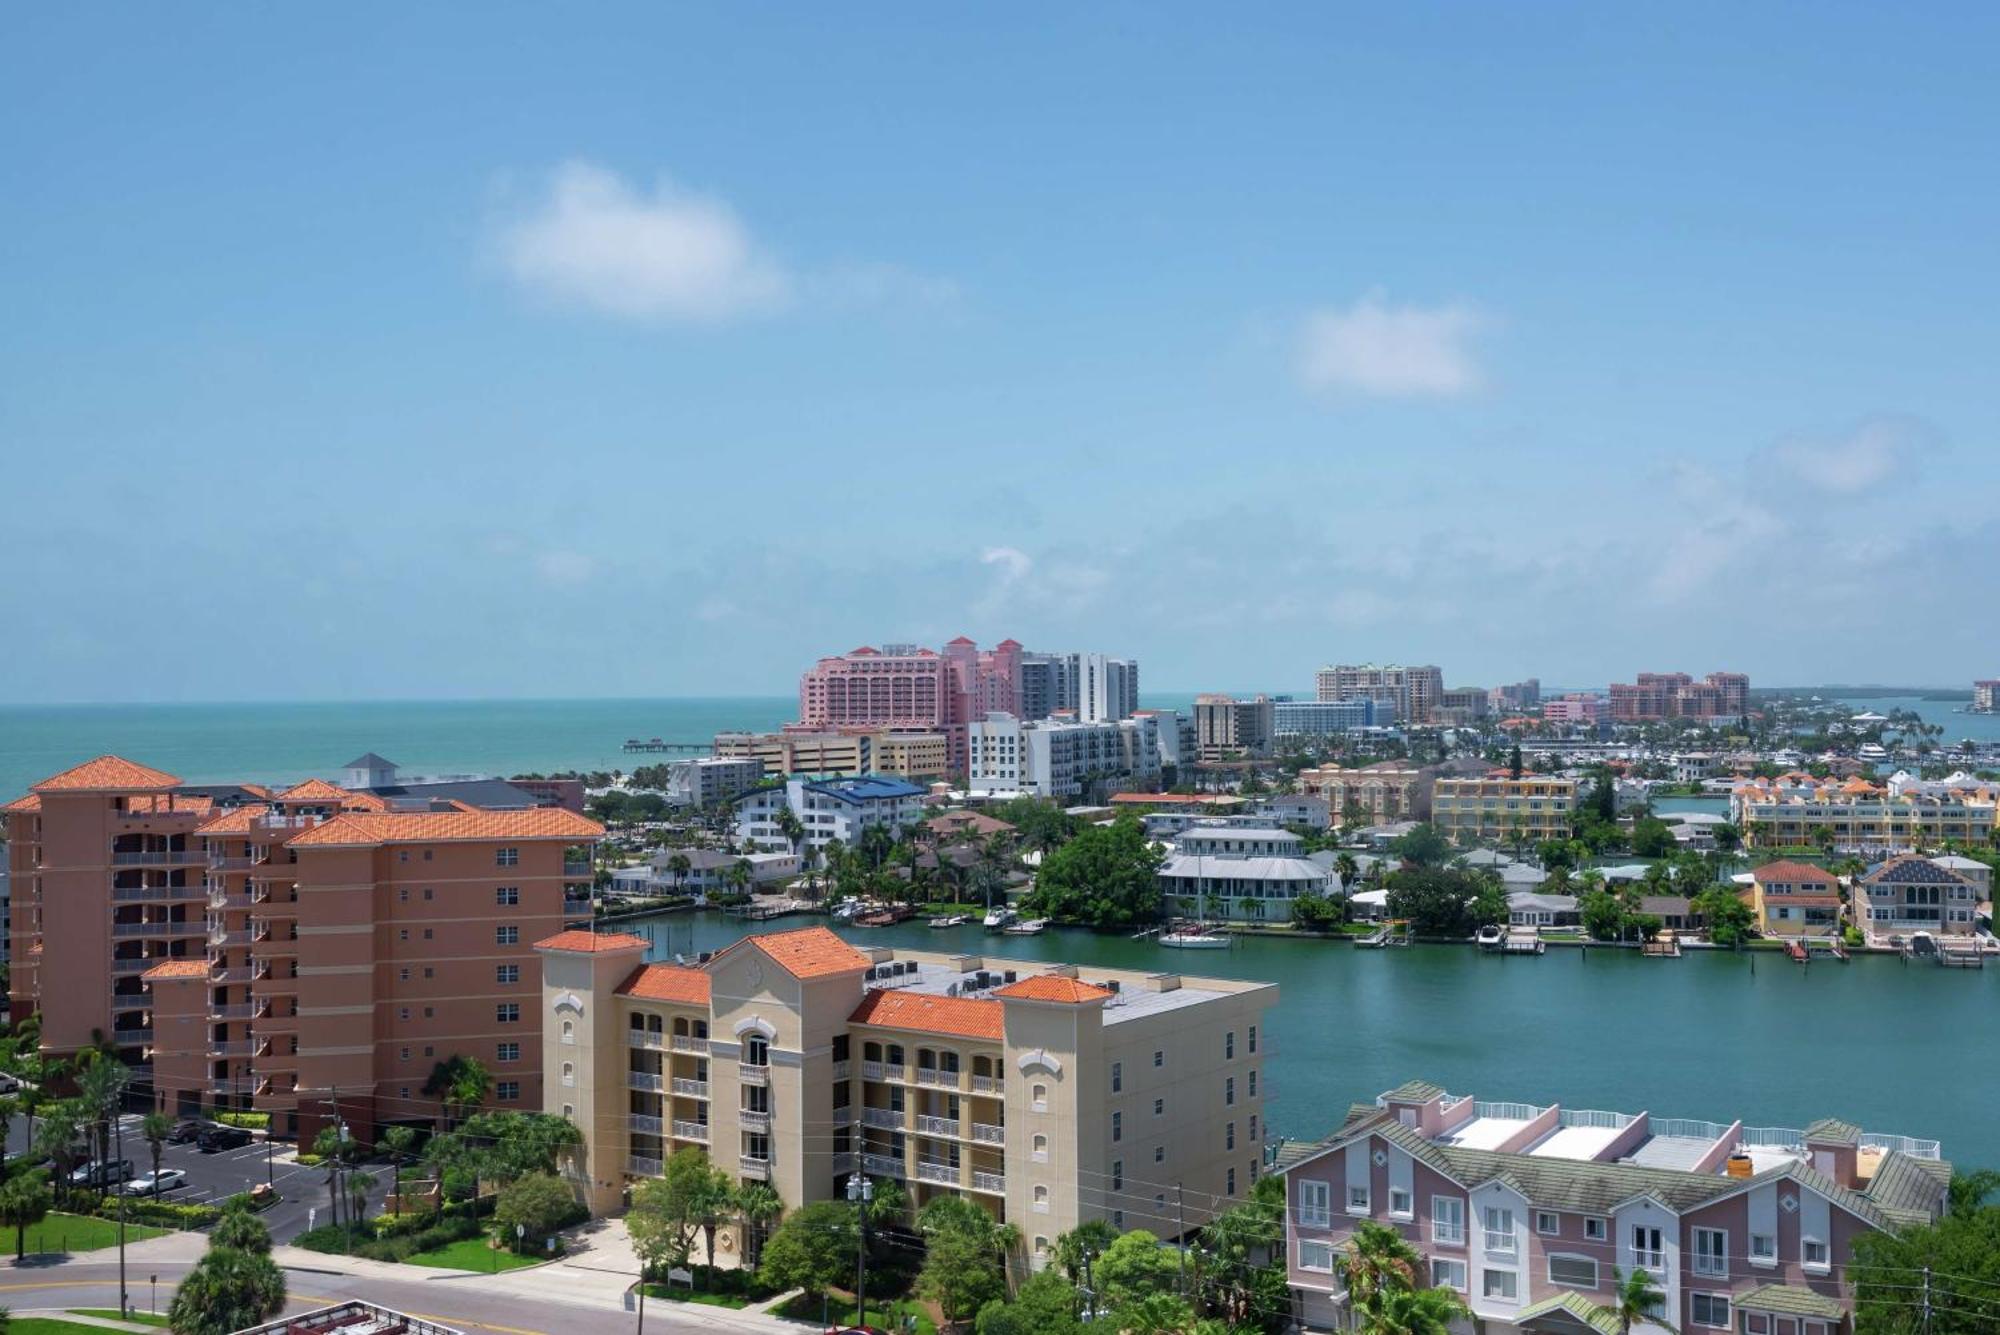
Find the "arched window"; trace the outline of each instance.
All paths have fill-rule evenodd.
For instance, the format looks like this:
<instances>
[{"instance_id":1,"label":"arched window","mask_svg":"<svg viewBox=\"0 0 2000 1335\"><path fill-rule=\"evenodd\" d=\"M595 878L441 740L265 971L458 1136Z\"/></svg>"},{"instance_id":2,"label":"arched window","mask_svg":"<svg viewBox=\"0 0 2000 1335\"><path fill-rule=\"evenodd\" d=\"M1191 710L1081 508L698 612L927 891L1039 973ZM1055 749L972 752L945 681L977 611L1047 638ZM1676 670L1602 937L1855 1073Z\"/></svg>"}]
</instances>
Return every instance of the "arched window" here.
<instances>
[{"instance_id":1,"label":"arched window","mask_svg":"<svg viewBox=\"0 0 2000 1335\"><path fill-rule=\"evenodd\" d=\"M560 1037L563 1042L574 1042L574 1022L568 1018L561 1021Z\"/></svg>"},{"instance_id":2,"label":"arched window","mask_svg":"<svg viewBox=\"0 0 2000 1335\"><path fill-rule=\"evenodd\" d=\"M561 1080L564 1085L573 1085L575 1081L574 1063L566 1061L561 1064Z\"/></svg>"},{"instance_id":3,"label":"arched window","mask_svg":"<svg viewBox=\"0 0 2000 1335\"><path fill-rule=\"evenodd\" d=\"M883 1048L879 1042L869 1041L864 1044L863 1056L864 1060L872 1062L880 1062L883 1058Z\"/></svg>"},{"instance_id":4,"label":"arched window","mask_svg":"<svg viewBox=\"0 0 2000 1335\"><path fill-rule=\"evenodd\" d=\"M887 1062L892 1065L903 1065L905 1061L905 1052L902 1045L892 1043L887 1046Z\"/></svg>"},{"instance_id":5,"label":"arched window","mask_svg":"<svg viewBox=\"0 0 2000 1335\"><path fill-rule=\"evenodd\" d=\"M1047 1106L1047 1087L1043 1084L1037 1083L1032 1086L1031 1097L1032 1107L1037 1111L1045 1111Z\"/></svg>"},{"instance_id":6,"label":"arched window","mask_svg":"<svg viewBox=\"0 0 2000 1335\"><path fill-rule=\"evenodd\" d=\"M1032 1147L1033 1157L1038 1161L1046 1161L1048 1148L1048 1139L1046 1135L1038 1133L1033 1136Z\"/></svg>"},{"instance_id":7,"label":"arched window","mask_svg":"<svg viewBox=\"0 0 2000 1335\"><path fill-rule=\"evenodd\" d=\"M1038 1184L1033 1189L1033 1209L1038 1212L1047 1212L1049 1208L1049 1192L1047 1186Z\"/></svg>"}]
</instances>

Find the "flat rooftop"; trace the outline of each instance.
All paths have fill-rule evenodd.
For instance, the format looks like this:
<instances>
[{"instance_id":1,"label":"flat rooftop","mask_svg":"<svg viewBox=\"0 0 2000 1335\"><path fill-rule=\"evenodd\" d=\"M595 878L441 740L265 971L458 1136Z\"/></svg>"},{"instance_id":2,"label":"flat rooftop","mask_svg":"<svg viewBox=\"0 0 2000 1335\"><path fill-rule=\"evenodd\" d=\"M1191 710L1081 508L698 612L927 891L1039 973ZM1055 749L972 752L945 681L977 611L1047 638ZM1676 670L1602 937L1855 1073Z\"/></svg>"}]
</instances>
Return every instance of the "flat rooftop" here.
<instances>
[{"instance_id":1,"label":"flat rooftop","mask_svg":"<svg viewBox=\"0 0 2000 1335\"><path fill-rule=\"evenodd\" d=\"M1060 963L900 949L863 947L876 963L870 985L941 996L986 997L1006 983L1053 973L1072 974L1081 982L1111 989L1115 995L1104 1004L1104 1023L1114 1024L1162 1014L1261 989L1277 990L1271 983L1187 976L1168 970L1153 972L1065 965Z\"/></svg>"}]
</instances>

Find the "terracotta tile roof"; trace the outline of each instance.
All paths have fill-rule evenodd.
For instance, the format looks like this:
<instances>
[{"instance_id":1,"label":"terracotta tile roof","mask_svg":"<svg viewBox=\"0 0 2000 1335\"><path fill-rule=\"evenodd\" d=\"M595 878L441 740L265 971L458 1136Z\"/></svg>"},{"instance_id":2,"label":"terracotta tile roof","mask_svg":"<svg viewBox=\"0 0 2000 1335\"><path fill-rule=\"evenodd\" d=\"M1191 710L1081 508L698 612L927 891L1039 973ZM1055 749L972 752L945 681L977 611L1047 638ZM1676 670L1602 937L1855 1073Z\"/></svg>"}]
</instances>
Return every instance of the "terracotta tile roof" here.
<instances>
[{"instance_id":1,"label":"terracotta tile roof","mask_svg":"<svg viewBox=\"0 0 2000 1335\"><path fill-rule=\"evenodd\" d=\"M588 930L570 929L535 942L533 947L538 950L555 950L580 953L597 953L646 947L650 944L645 937L622 933L594 933Z\"/></svg>"},{"instance_id":2,"label":"terracotta tile roof","mask_svg":"<svg viewBox=\"0 0 2000 1335\"><path fill-rule=\"evenodd\" d=\"M197 826L195 834L205 836L216 836L249 833L253 819L266 813L269 809L264 803L249 804L225 811Z\"/></svg>"},{"instance_id":3,"label":"terracotta tile roof","mask_svg":"<svg viewBox=\"0 0 2000 1335\"><path fill-rule=\"evenodd\" d=\"M1025 978L997 989L992 995L1002 998L1076 1004L1080 1004L1107 999L1113 995L1109 990L1063 976L1046 974Z\"/></svg>"},{"instance_id":4,"label":"terracotta tile roof","mask_svg":"<svg viewBox=\"0 0 2000 1335\"><path fill-rule=\"evenodd\" d=\"M1754 868L1753 875L1761 882L1809 882L1819 884L1835 884L1838 880L1833 874L1820 867L1791 860L1780 860Z\"/></svg>"},{"instance_id":5,"label":"terracotta tile roof","mask_svg":"<svg viewBox=\"0 0 2000 1335\"><path fill-rule=\"evenodd\" d=\"M1003 1040L1004 1007L994 1000L942 996L891 989L875 989L849 1017L849 1023L965 1037L996 1042Z\"/></svg>"},{"instance_id":6,"label":"terracotta tile roof","mask_svg":"<svg viewBox=\"0 0 2000 1335\"><path fill-rule=\"evenodd\" d=\"M278 794L278 799L282 801L339 801L349 796L348 791L322 779L310 778Z\"/></svg>"},{"instance_id":7,"label":"terracotta tile roof","mask_svg":"<svg viewBox=\"0 0 2000 1335\"><path fill-rule=\"evenodd\" d=\"M141 977L146 980L160 980L206 978L210 967L204 959L175 959L166 961L146 971Z\"/></svg>"},{"instance_id":8,"label":"terracotta tile roof","mask_svg":"<svg viewBox=\"0 0 2000 1335\"><path fill-rule=\"evenodd\" d=\"M118 791L171 789L182 781L176 776L111 755L103 755L31 785L34 792L63 791Z\"/></svg>"},{"instance_id":9,"label":"terracotta tile roof","mask_svg":"<svg viewBox=\"0 0 2000 1335\"><path fill-rule=\"evenodd\" d=\"M258 797L267 798L272 796L272 789L265 785L253 783L247 783L240 785L244 791Z\"/></svg>"},{"instance_id":10,"label":"terracotta tile roof","mask_svg":"<svg viewBox=\"0 0 2000 1335\"><path fill-rule=\"evenodd\" d=\"M664 964L647 964L639 967L616 990L618 994L640 999L704 1006L710 1003L710 978L702 970Z\"/></svg>"},{"instance_id":11,"label":"terracotta tile roof","mask_svg":"<svg viewBox=\"0 0 2000 1335\"><path fill-rule=\"evenodd\" d=\"M127 799L126 811L142 815L151 813L170 814L206 813L216 806L213 797L205 794L189 794L169 792L149 792L136 794Z\"/></svg>"},{"instance_id":12,"label":"terracotta tile roof","mask_svg":"<svg viewBox=\"0 0 2000 1335\"><path fill-rule=\"evenodd\" d=\"M752 942L782 968L795 977L803 979L868 968L871 960L825 927L814 927L742 938L718 954L717 958Z\"/></svg>"},{"instance_id":13,"label":"terracotta tile roof","mask_svg":"<svg viewBox=\"0 0 2000 1335\"><path fill-rule=\"evenodd\" d=\"M602 825L560 808L534 808L521 810L417 813L349 812L338 815L292 838L291 847L358 847L395 843L494 840L595 840L604 834Z\"/></svg>"},{"instance_id":14,"label":"terracotta tile roof","mask_svg":"<svg viewBox=\"0 0 2000 1335\"><path fill-rule=\"evenodd\" d=\"M11 812L35 812L40 810L41 804L40 796L31 792L8 803L4 807L0 807L0 811Z\"/></svg>"}]
</instances>

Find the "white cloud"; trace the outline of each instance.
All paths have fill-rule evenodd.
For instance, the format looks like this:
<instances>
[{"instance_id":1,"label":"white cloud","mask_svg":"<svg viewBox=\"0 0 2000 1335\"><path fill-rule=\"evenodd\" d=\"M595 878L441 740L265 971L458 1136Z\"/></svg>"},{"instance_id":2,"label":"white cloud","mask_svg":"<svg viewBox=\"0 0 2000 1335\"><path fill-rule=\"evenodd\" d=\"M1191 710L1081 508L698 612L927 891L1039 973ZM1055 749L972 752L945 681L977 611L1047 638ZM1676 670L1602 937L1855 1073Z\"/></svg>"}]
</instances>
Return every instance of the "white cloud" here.
<instances>
[{"instance_id":1,"label":"white cloud","mask_svg":"<svg viewBox=\"0 0 2000 1335\"><path fill-rule=\"evenodd\" d=\"M552 175L547 195L533 210L503 227L497 241L502 263L516 283L552 301L625 317L711 322L772 309L787 301L793 282L779 263L764 253L727 203L682 190L664 179L650 195L632 189L615 174L586 162L563 163Z\"/></svg>"},{"instance_id":2,"label":"white cloud","mask_svg":"<svg viewBox=\"0 0 2000 1335\"><path fill-rule=\"evenodd\" d=\"M589 556L570 550L551 550L541 553L536 559L536 572L545 584L562 587L579 585L589 580L595 570L595 563Z\"/></svg>"},{"instance_id":3,"label":"white cloud","mask_svg":"<svg viewBox=\"0 0 2000 1335\"><path fill-rule=\"evenodd\" d=\"M1914 470L1920 455L1933 445L1930 431L1917 422L1902 418L1877 417L1863 421L1844 434L1831 437L1792 436L1775 443L1767 452L1767 462L1784 474L1814 490L1833 496L1854 496L1877 489Z\"/></svg>"},{"instance_id":4,"label":"white cloud","mask_svg":"<svg viewBox=\"0 0 2000 1335\"><path fill-rule=\"evenodd\" d=\"M987 547L980 556L982 564L998 567L1005 582L1013 582L1027 575L1033 566L1032 558L1018 548L1003 546Z\"/></svg>"},{"instance_id":5,"label":"white cloud","mask_svg":"<svg viewBox=\"0 0 2000 1335\"><path fill-rule=\"evenodd\" d=\"M1379 294L1370 294L1344 309L1318 309L1307 314L1299 338L1298 371L1308 389L1326 392L1351 392L1380 397L1450 397L1476 390L1485 380L1468 344L1487 321L1479 311L1462 303L1431 307L1387 304Z\"/></svg>"}]
</instances>

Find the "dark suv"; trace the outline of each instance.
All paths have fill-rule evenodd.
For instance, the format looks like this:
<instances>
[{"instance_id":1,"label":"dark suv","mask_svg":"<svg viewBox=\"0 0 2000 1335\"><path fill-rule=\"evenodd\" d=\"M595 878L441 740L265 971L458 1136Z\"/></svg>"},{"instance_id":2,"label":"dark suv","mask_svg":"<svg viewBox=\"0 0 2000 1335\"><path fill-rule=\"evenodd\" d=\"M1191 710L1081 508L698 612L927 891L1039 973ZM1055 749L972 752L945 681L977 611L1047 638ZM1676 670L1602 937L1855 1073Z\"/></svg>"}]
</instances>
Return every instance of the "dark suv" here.
<instances>
[{"instance_id":1,"label":"dark suv","mask_svg":"<svg viewBox=\"0 0 2000 1335\"><path fill-rule=\"evenodd\" d=\"M166 1138L168 1143L183 1144L196 1142L204 1131L213 1124L201 1119L182 1119L176 1123Z\"/></svg>"},{"instance_id":2,"label":"dark suv","mask_svg":"<svg viewBox=\"0 0 2000 1335\"><path fill-rule=\"evenodd\" d=\"M198 1134L197 1145L201 1152L212 1153L244 1146L250 1144L253 1138L250 1132L242 1128L217 1124L206 1127Z\"/></svg>"}]
</instances>

